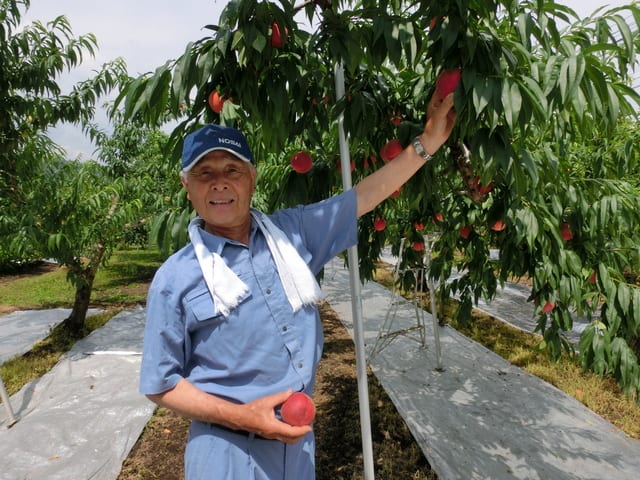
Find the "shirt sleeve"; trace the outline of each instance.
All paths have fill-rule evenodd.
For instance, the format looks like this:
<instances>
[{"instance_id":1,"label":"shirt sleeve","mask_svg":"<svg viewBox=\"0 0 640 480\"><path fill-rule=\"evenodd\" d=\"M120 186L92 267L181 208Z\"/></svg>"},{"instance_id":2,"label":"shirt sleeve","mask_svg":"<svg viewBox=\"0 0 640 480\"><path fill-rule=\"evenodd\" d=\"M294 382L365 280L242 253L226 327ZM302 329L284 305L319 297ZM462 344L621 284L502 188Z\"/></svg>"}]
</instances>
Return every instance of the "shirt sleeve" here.
<instances>
[{"instance_id":1,"label":"shirt sleeve","mask_svg":"<svg viewBox=\"0 0 640 480\"><path fill-rule=\"evenodd\" d=\"M312 273L317 274L327 262L340 253L357 243L357 203L355 190L351 189L343 193L310 205L302 206L277 212L274 222L289 235L294 243L301 242L312 257L308 263Z\"/></svg>"},{"instance_id":2,"label":"shirt sleeve","mask_svg":"<svg viewBox=\"0 0 640 480\"><path fill-rule=\"evenodd\" d=\"M184 375L185 355L185 347L188 340L185 336L184 314L181 301L177 299L171 287L172 269L168 266L158 270L149 290L147 300L147 311L140 376L140 392L144 394L158 394L172 389Z\"/></svg>"}]
</instances>

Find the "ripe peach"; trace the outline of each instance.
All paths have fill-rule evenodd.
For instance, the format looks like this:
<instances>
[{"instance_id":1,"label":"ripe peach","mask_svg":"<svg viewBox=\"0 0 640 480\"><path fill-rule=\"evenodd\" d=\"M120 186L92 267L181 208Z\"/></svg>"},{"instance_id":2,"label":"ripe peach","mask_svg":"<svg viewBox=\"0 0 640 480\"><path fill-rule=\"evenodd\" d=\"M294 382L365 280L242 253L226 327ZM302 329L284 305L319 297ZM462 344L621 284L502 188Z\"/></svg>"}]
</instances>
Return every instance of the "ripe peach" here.
<instances>
[{"instance_id":1,"label":"ripe peach","mask_svg":"<svg viewBox=\"0 0 640 480\"><path fill-rule=\"evenodd\" d=\"M425 250L425 244L421 241L414 241L412 247L414 251L420 252Z\"/></svg>"},{"instance_id":2,"label":"ripe peach","mask_svg":"<svg viewBox=\"0 0 640 480\"><path fill-rule=\"evenodd\" d=\"M275 22L272 23L271 46L274 48L282 48L284 44L284 40L281 34L279 25ZM286 28L285 31L286 34Z\"/></svg>"},{"instance_id":3,"label":"ripe peach","mask_svg":"<svg viewBox=\"0 0 640 480\"><path fill-rule=\"evenodd\" d=\"M400 154L403 150L401 143L398 139L392 139L383 146L380 151L380 155L382 159L386 162L388 162L392 160Z\"/></svg>"},{"instance_id":4,"label":"ripe peach","mask_svg":"<svg viewBox=\"0 0 640 480\"><path fill-rule=\"evenodd\" d=\"M461 69L456 68L443 71L438 77L436 81L436 90L441 97L444 97L451 93L455 91L461 78L462 73Z\"/></svg>"},{"instance_id":5,"label":"ripe peach","mask_svg":"<svg viewBox=\"0 0 640 480\"><path fill-rule=\"evenodd\" d=\"M295 392L281 405L281 416L283 421L288 424L294 426L300 426L309 425L314 421L316 410L313 400L309 396L302 392Z\"/></svg>"},{"instance_id":6,"label":"ripe peach","mask_svg":"<svg viewBox=\"0 0 640 480\"><path fill-rule=\"evenodd\" d=\"M292 155L290 159L290 163L294 171L301 174L308 173L306 172L310 171L313 165L313 161L311 156L308 152L304 151L297 151Z\"/></svg>"},{"instance_id":7,"label":"ripe peach","mask_svg":"<svg viewBox=\"0 0 640 480\"><path fill-rule=\"evenodd\" d=\"M500 231L504 230L506 226L503 221L504 220L498 219L491 227L491 229L495 231Z\"/></svg>"},{"instance_id":8,"label":"ripe peach","mask_svg":"<svg viewBox=\"0 0 640 480\"><path fill-rule=\"evenodd\" d=\"M550 301L547 301L543 307L542 310L543 313L548 313L552 311L555 307L555 304Z\"/></svg>"},{"instance_id":9,"label":"ripe peach","mask_svg":"<svg viewBox=\"0 0 640 480\"><path fill-rule=\"evenodd\" d=\"M563 240L568 241L572 239L573 235L571 231L570 226L568 222L564 222L561 226L560 229Z\"/></svg>"},{"instance_id":10,"label":"ripe peach","mask_svg":"<svg viewBox=\"0 0 640 480\"><path fill-rule=\"evenodd\" d=\"M380 216L376 216L374 220L374 224L373 224L375 232L376 231L383 231L386 227L386 221L382 218Z\"/></svg>"},{"instance_id":11,"label":"ripe peach","mask_svg":"<svg viewBox=\"0 0 640 480\"><path fill-rule=\"evenodd\" d=\"M463 239L467 239L470 235L473 230L473 227L470 225L466 225L460 228L460 235Z\"/></svg>"},{"instance_id":12,"label":"ripe peach","mask_svg":"<svg viewBox=\"0 0 640 480\"><path fill-rule=\"evenodd\" d=\"M213 90L209 95L208 100L209 105L212 110L216 113L220 113L226 100L224 97L219 94L217 90Z\"/></svg>"}]
</instances>

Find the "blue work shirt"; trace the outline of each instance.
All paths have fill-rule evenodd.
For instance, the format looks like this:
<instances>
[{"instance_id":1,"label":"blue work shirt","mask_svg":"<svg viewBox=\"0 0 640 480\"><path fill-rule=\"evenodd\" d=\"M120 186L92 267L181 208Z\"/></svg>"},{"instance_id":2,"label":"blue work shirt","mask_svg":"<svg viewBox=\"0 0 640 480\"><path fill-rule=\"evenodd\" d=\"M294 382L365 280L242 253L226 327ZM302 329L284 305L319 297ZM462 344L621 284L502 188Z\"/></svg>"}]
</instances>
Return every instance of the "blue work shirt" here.
<instances>
[{"instance_id":1,"label":"blue work shirt","mask_svg":"<svg viewBox=\"0 0 640 480\"><path fill-rule=\"evenodd\" d=\"M252 220L249 246L201 231L203 241L210 251L219 253L227 264L249 288L249 293L226 317L216 311L191 244L171 256L158 270L152 282L147 298L147 319L140 379L140 391L145 394L156 394L172 389L182 377L204 391L237 403L246 403L261 397L290 389L312 394L317 366L322 354L323 334L317 306L306 306L294 313L287 299L265 239ZM317 274L328 261L357 242L357 210L355 190L313 204L279 211L269 217L287 236L313 273ZM252 449L241 447L238 459L226 451L215 459L190 459L195 462L230 463L238 463L231 471L236 471L239 464L247 465L248 459L240 458ZM299 448L314 456L312 434L310 439L292 447L281 444L268 448L289 449L283 457L292 455L292 449ZM273 472L261 478L290 478L305 479L313 477ZM197 425L197 435L191 435L201 441L207 425ZM224 475L206 478L232 478ZM247 474L238 478L255 478ZM211 436L217 436L214 425ZM209 468L198 464L200 470ZM275 466L283 463L276 459Z\"/></svg>"}]
</instances>

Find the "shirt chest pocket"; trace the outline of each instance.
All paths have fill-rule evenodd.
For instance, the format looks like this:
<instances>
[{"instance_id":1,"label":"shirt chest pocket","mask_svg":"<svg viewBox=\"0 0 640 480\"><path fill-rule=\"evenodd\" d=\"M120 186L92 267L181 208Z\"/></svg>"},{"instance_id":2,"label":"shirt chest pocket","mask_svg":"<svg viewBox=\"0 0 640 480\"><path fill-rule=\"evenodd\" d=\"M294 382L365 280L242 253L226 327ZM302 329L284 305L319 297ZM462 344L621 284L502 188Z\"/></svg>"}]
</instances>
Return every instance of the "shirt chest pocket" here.
<instances>
[{"instance_id":1,"label":"shirt chest pocket","mask_svg":"<svg viewBox=\"0 0 640 480\"><path fill-rule=\"evenodd\" d=\"M193 328L198 328L202 326L202 322L213 323L218 323L224 321L226 317L217 309L211 296L209 291L206 287L193 292L185 298L186 309L192 313L194 322ZM244 298L240 299L240 304L250 296L247 293Z\"/></svg>"},{"instance_id":2,"label":"shirt chest pocket","mask_svg":"<svg viewBox=\"0 0 640 480\"><path fill-rule=\"evenodd\" d=\"M205 288L194 292L185 298L185 303L188 311L190 311L193 316L193 324L191 325L191 329L202 327L202 322L212 323L213 322L220 322L224 320L224 316L216 309L212 298L208 290Z\"/></svg>"}]
</instances>

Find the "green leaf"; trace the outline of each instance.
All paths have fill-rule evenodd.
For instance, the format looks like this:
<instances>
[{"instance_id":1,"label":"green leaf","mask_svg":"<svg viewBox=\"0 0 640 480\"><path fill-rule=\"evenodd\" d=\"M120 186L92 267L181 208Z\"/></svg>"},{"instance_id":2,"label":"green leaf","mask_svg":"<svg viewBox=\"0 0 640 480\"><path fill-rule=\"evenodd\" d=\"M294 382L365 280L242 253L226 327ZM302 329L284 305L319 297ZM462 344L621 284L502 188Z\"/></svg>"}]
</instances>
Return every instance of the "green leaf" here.
<instances>
[{"instance_id":1,"label":"green leaf","mask_svg":"<svg viewBox=\"0 0 640 480\"><path fill-rule=\"evenodd\" d=\"M633 291L632 307L633 313L632 320L633 318L633 326L632 330L636 336L640 336L640 288L634 286Z\"/></svg>"},{"instance_id":2,"label":"green leaf","mask_svg":"<svg viewBox=\"0 0 640 480\"><path fill-rule=\"evenodd\" d=\"M535 160L529 149L522 150L522 155L521 160L528 173L531 180L531 186L535 189L538 184L539 180L538 173L538 168Z\"/></svg>"},{"instance_id":3,"label":"green leaf","mask_svg":"<svg viewBox=\"0 0 640 480\"><path fill-rule=\"evenodd\" d=\"M594 372L600 375L606 374L608 370L607 366L606 351L606 344L605 337L601 335L594 335L592 339L593 359L593 368Z\"/></svg>"},{"instance_id":4,"label":"green leaf","mask_svg":"<svg viewBox=\"0 0 640 480\"><path fill-rule=\"evenodd\" d=\"M618 284L617 293L617 303L622 315L627 315L629 311L631 294L629 288L625 283Z\"/></svg>"},{"instance_id":5,"label":"green leaf","mask_svg":"<svg viewBox=\"0 0 640 480\"><path fill-rule=\"evenodd\" d=\"M513 129L518 125L518 117L522 107L522 98L517 83L511 81L506 78L502 85L503 86L502 97L502 103L504 110L505 118L509 127Z\"/></svg>"},{"instance_id":6,"label":"green leaf","mask_svg":"<svg viewBox=\"0 0 640 480\"><path fill-rule=\"evenodd\" d=\"M178 108L180 102L187 99L187 81L191 68L191 64L193 43L189 43L186 48L184 53L180 58L176 64L173 72L172 93L173 94L175 103L174 108Z\"/></svg>"},{"instance_id":7,"label":"green leaf","mask_svg":"<svg viewBox=\"0 0 640 480\"><path fill-rule=\"evenodd\" d=\"M533 79L526 77L520 79L519 83L520 89L522 94L526 94L526 100L534 109L538 116L538 120L546 119L547 115L548 105L546 97L538 84Z\"/></svg>"},{"instance_id":8,"label":"green leaf","mask_svg":"<svg viewBox=\"0 0 640 480\"><path fill-rule=\"evenodd\" d=\"M476 79L473 85L472 98L476 116L479 117L482 112L493 99L493 92L494 86L492 81L487 78L476 78Z\"/></svg>"}]
</instances>

